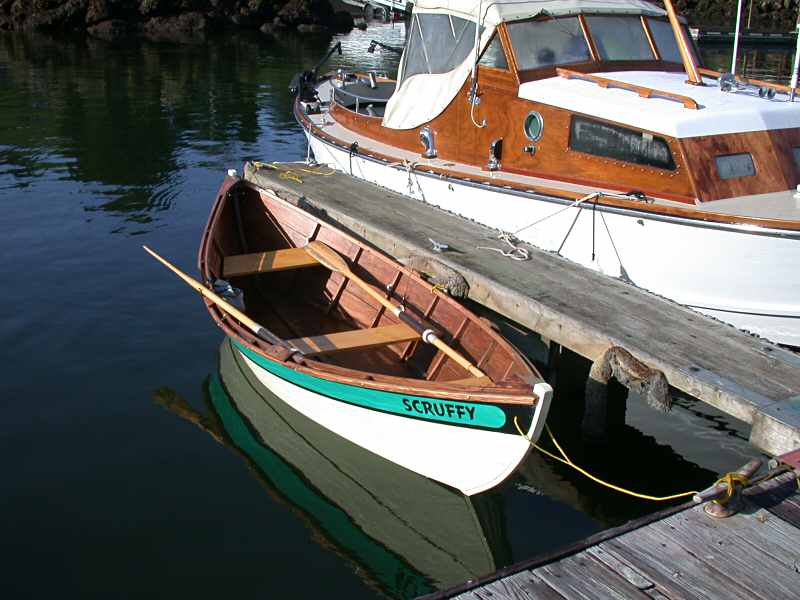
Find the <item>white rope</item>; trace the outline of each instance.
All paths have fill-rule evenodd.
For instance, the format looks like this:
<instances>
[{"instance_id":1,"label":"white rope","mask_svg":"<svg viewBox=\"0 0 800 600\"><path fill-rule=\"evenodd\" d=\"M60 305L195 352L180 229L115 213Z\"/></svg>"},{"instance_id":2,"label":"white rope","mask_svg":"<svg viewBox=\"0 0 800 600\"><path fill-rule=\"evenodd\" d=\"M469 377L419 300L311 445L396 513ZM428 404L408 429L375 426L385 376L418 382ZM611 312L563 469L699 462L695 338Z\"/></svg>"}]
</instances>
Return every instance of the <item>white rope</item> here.
<instances>
[{"instance_id":1,"label":"white rope","mask_svg":"<svg viewBox=\"0 0 800 600\"><path fill-rule=\"evenodd\" d=\"M594 192L576 200L570 204L548 215L513 232L512 235L515 236L524 230L539 224L561 213L582 203L596 198L602 195L600 192Z\"/></svg>"},{"instance_id":2,"label":"white rope","mask_svg":"<svg viewBox=\"0 0 800 600\"><path fill-rule=\"evenodd\" d=\"M513 237L513 235L504 233L497 237L498 239L507 243L511 248L511 250L504 250L501 248L478 246L477 249L482 249L497 252L506 257L516 261L527 261L530 257L529 250L518 244L519 240Z\"/></svg>"}]
</instances>

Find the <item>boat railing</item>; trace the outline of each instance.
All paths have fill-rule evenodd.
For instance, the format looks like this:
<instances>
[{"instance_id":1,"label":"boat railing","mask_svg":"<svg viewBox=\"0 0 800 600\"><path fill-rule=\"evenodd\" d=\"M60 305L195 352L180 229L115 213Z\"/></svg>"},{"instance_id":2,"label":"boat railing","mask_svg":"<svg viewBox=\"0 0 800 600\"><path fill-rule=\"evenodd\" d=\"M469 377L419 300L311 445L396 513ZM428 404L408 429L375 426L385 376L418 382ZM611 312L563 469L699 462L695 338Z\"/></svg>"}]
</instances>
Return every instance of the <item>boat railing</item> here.
<instances>
[{"instance_id":1,"label":"boat railing","mask_svg":"<svg viewBox=\"0 0 800 600\"><path fill-rule=\"evenodd\" d=\"M356 84L344 85L334 88L333 99L339 104L344 106L337 97L340 94L351 98L355 100L355 107L346 106L344 107L353 110L357 113L361 112L361 104L374 105L385 105L389 97L376 92L375 97L363 92L366 90L380 90L380 84L386 82L378 82L378 85L374 88L360 81ZM357 87L355 91L347 88L349 87Z\"/></svg>"},{"instance_id":2,"label":"boat railing","mask_svg":"<svg viewBox=\"0 0 800 600\"><path fill-rule=\"evenodd\" d=\"M559 76L568 79L577 79L594 83L604 88L616 88L636 92L640 97L647 98L659 98L682 103L685 108L696 110L702 108L692 97L685 96L625 82L562 68L558 67L556 71Z\"/></svg>"},{"instance_id":3,"label":"boat railing","mask_svg":"<svg viewBox=\"0 0 800 600\"><path fill-rule=\"evenodd\" d=\"M780 84L773 82L747 78L735 74L735 78L738 82L760 88L766 88L773 89L779 92L787 93L791 93L792 89L790 86ZM714 78L718 80L723 74L721 72L705 68L700 68L699 71L702 75Z\"/></svg>"}]
</instances>

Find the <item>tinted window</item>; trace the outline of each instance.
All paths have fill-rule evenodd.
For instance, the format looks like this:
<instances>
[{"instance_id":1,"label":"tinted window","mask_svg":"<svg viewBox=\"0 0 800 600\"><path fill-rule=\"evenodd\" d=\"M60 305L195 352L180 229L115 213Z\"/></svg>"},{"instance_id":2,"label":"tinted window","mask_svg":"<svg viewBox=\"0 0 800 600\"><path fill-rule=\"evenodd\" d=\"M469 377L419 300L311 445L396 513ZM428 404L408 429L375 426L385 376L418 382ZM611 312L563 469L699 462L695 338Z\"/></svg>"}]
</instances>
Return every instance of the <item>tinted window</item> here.
<instances>
[{"instance_id":1,"label":"tinted window","mask_svg":"<svg viewBox=\"0 0 800 600\"><path fill-rule=\"evenodd\" d=\"M751 153L740 153L731 155L719 156L715 158L718 176L722 179L728 179L756 175L755 168Z\"/></svg>"},{"instance_id":2,"label":"tinted window","mask_svg":"<svg viewBox=\"0 0 800 600\"><path fill-rule=\"evenodd\" d=\"M510 23L507 27L520 70L532 69L560 64L567 64L591 61L589 48L577 17Z\"/></svg>"},{"instance_id":3,"label":"tinted window","mask_svg":"<svg viewBox=\"0 0 800 600\"><path fill-rule=\"evenodd\" d=\"M586 20L602 60L652 60L654 57L639 17L625 16L587 16Z\"/></svg>"},{"instance_id":4,"label":"tinted window","mask_svg":"<svg viewBox=\"0 0 800 600\"><path fill-rule=\"evenodd\" d=\"M569 144L571 149L598 156L670 170L676 169L672 154L665 139L651 134L580 117L573 117Z\"/></svg>"},{"instance_id":5,"label":"tinted window","mask_svg":"<svg viewBox=\"0 0 800 600\"><path fill-rule=\"evenodd\" d=\"M670 23L648 18L648 24L654 40L657 49L663 61L682 63L682 58Z\"/></svg>"},{"instance_id":6,"label":"tinted window","mask_svg":"<svg viewBox=\"0 0 800 600\"><path fill-rule=\"evenodd\" d=\"M479 62L480 65L501 69L507 69L508 67L507 61L498 35L495 34L492 40L484 52Z\"/></svg>"}]
</instances>

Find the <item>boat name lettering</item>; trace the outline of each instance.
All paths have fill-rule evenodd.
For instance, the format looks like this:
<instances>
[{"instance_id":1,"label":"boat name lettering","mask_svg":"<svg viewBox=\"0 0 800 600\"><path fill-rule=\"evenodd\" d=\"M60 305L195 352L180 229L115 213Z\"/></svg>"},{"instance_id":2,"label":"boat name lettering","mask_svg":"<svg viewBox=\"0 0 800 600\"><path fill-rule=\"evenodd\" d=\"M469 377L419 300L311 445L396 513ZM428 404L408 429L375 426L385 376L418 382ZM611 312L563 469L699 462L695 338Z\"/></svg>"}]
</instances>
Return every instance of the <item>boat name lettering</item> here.
<instances>
[{"instance_id":1,"label":"boat name lettering","mask_svg":"<svg viewBox=\"0 0 800 600\"><path fill-rule=\"evenodd\" d=\"M471 421L475 419L475 407L467 406L459 404L445 403L417 399L411 400L404 397L402 401L407 412L415 412L422 415L433 415L441 417L445 416L462 420L466 417Z\"/></svg>"}]
</instances>

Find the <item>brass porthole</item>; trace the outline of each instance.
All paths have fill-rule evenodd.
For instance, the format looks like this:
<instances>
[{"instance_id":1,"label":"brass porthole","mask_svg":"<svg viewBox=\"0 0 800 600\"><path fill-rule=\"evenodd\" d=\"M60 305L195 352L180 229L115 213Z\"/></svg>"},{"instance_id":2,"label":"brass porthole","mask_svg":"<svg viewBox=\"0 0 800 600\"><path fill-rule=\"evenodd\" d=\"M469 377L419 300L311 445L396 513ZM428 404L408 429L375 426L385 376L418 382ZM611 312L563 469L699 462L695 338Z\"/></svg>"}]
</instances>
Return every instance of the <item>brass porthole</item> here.
<instances>
[{"instance_id":1,"label":"brass porthole","mask_svg":"<svg viewBox=\"0 0 800 600\"><path fill-rule=\"evenodd\" d=\"M536 142L541 138L544 126L542 115L534 110L528 113L525 119L523 128L526 136L529 140Z\"/></svg>"}]
</instances>

